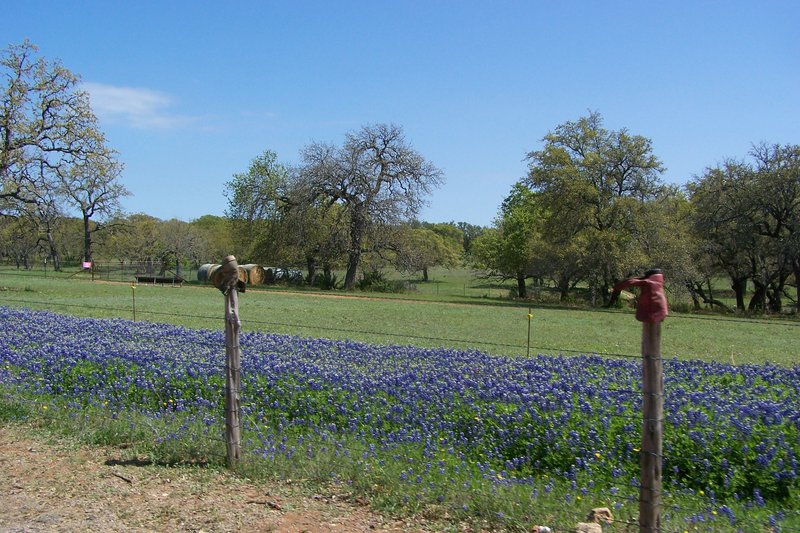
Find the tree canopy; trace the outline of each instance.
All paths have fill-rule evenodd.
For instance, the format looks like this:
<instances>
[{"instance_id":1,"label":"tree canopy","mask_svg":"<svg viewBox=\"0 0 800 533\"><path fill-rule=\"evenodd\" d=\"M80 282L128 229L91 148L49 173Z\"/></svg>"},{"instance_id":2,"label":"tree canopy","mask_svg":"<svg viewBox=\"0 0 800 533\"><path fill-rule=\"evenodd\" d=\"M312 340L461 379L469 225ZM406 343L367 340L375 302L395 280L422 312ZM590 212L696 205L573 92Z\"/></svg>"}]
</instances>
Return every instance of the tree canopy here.
<instances>
[{"instance_id":1,"label":"tree canopy","mask_svg":"<svg viewBox=\"0 0 800 533\"><path fill-rule=\"evenodd\" d=\"M99 229L96 218L110 218L118 214L119 198L129 193L118 181L120 166L113 151L108 146L90 106L88 95L78 87L79 79L57 61L49 61L38 55L38 47L26 41L19 45L11 45L0 57L3 81L0 111L0 216L27 217L36 222L32 227L43 228L47 236L49 251L58 267L57 248L52 241L53 220L69 207L79 209L84 219L84 260L92 260L92 234Z\"/></svg>"},{"instance_id":2,"label":"tree canopy","mask_svg":"<svg viewBox=\"0 0 800 533\"><path fill-rule=\"evenodd\" d=\"M517 183L502 203L499 214L495 221L495 228L485 232L472 242L471 255L474 264L480 268L485 269L490 277L496 277L500 279L514 279L517 283L517 293L520 298L527 297L526 279L536 277L537 269L541 269L544 256L544 241L542 232L544 218L540 195L532 191L522 183Z\"/></svg>"},{"instance_id":3,"label":"tree canopy","mask_svg":"<svg viewBox=\"0 0 800 533\"><path fill-rule=\"evenodd\" d=\"M400 126L388 124L367 125L346 134L344 143L340 146L318 143L309 144L302 152L303 165L300 171L307 196L312 201L320 201L328 205L339 204L347 217L349 239L345 280L345 289L354 288L358 267L367 242L373 247L380 246L380 229L416 216L430 192L442 183L442 172L409 145Z\"/></svg>"},{"instance_id":4,"label":"tree canopy","mask_svg":"<svg viewBox=\"0 0 800 533\"><path fill-rule=\"evenodd\" d=\"M687 186L694 208L694 229L702 247L702 257L713 273L715 269L727 275L736 294L737 309L745 309L744 294L749 280L755 288L747 309L781 311L790 276L794 276L795 286L800 275L800 145L770 145L762 143L752 147L749 160L727 159L717 166L707 168L704 173L691 181ZM796 293L795 302L800 301L800 293Z\"/></svg>"},{"instance_id":5,"label":"tree canopy","mask_svg":"<svg viewBox=\"0 0 800 533\"><path fill-rule=\"evenodd\" d=\"M547 209L543 231L550 243L560 249L552 251L555 256L563 255L563 266L556 280L563 297L579 278L588 281L593 290L605 299L609 288L617 280L646 266L637 239L641 204L657 197L664 190L659 177L664 167L652 151L652 142L647 138L629 133L626 129L611 131L604 128L600 113L592 112L587 116L561 124L543 138L543 149L528 153L529 171L525 183L539 195L540 201Z\"/></svg>"}]
</instances>

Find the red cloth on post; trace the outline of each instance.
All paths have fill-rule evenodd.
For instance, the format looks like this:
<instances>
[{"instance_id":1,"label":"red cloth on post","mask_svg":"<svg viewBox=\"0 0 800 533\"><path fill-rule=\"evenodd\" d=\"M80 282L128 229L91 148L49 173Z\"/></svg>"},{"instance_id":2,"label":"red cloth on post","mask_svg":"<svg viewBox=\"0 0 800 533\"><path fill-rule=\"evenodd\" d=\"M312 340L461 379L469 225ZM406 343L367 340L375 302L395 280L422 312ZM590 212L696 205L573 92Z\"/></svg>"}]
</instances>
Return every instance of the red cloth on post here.
<instances>
[{"instance_id":1,"label":"red cloth on post","mask_svg":"<svg viewBox=\"0 0 800 533\"><path fill-rule=\"evenodd\" d=\"M667 300L663 288L663 274L657 273L645 278L631 278L623 281L615 285L613 289L615 292L620 291L632 286L640 287L641 293L637 300L636 320L652 323L663 321L668 314L668 309Z\"/></svg>"}]
</instances>

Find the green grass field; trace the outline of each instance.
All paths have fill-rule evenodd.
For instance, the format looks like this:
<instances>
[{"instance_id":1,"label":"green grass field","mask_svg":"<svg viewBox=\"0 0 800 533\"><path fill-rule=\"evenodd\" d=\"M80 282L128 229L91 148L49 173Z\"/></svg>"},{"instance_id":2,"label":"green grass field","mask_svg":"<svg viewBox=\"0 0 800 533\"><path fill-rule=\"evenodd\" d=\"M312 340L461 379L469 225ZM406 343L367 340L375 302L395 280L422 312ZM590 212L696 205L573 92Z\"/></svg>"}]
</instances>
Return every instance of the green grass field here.
<instances>
[{"instance_id":1,"label":"green grass field","mask_svg":"<svg viewBox=\"0 0 800 533\"><path fill-rule=\"evenodd\" d=\"M314 291L264 287L251 288L240 297L240 314L244 329L314 337L357 340L372 343L477 349L495 354L524 355L528 352L528 304L508 299L508 288L473 278L468 271L435 271L431 282L417 285L417 291L398 295ZM138 285L134 290L130 282L91 280L89 274L28 272L0 268L0 305L21 306L83 316L133 318L135 305L136 320L171 323L196 328L223 328L223 298L213 286L188 284L181 287ZM700 359L736 363L774 363L790 367L800 361L797 344L800 322L774 319L767 320L673 313L662 325L662 353L665 358ZM533 305L530 326L530 353L585 353L639 355L641 328L630 310L596 310Z\"/></svg>"}]
</instances>

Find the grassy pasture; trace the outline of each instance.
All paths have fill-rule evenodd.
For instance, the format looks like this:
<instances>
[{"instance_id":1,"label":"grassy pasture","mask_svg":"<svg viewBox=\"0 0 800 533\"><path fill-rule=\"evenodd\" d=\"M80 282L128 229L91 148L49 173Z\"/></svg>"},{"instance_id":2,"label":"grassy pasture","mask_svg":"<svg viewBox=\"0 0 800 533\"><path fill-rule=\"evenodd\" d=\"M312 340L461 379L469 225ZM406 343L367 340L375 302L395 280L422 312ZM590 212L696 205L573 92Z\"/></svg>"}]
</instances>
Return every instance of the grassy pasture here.
<instances>
[{"instance_id":1,"label":"grassy pasture","mask_svg":"<svg viewBox=\"0 0 800 533\"><path fill-rule=\"evenodd\" d=\"M528 304L509 300L502 285L485 284L471 278L467 271L435 271L434 282L420 285L424 290L402 295L326 292L261 287L249 289L239 300L244 331L263 331L311 337L355 340L373 343L476 349L501 355L525 355L528 348ZM136 320L171 323L196 328L222 328L223 298L214 287L188 284L181 287L139 285L133 290L130 283L91 281L89 274L30 275L7 269L0 271L0 304L45 309L82 316L133 318L135 300ZM792 367L799 361L797 344L800 322L773 319L763 320L674 313L663 323L662 352L665 358L699 359L729 363L772 363ZM593 310L552 306L533 306L530 339L530 353L559 354L585 353L639 355L640 327L631 310Z\"/></svg>"}]
</instances>

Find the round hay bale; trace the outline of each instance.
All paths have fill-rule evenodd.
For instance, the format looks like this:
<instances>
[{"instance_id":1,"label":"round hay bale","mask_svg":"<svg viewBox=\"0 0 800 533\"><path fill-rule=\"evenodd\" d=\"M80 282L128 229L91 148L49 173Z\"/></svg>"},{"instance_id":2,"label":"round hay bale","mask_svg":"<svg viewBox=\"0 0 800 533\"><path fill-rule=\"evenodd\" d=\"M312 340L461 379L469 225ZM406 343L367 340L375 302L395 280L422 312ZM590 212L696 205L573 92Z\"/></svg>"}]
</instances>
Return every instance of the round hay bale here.
<instances>
[{"instance_id":1,"label":"round hay bale","mask_svg":"<svg viewBox=\"0 0 800 533\"><path fill-rule=\"evenodd\" d=\"M212 283L216 286L220 285L219 284L219 279L222 275L222 271L221 266L219 267L213 270L213 271L209 278ZM238 275L238 279L247 284L247 273L244 268L239 264L237 269Z\"/></svg>"},{"instance_id":2,"label":"round hay bale","mask_svg":"<svg viewBox=\"0 0 800 533\"><path fill-rule=\"evenodd\" d=\"M204 264L199 267L197 273L197 277L198 281L203 282L210 282L211 276L212 271L217 269L221 266L218 264Z\"/></svg>"},{"instance_id":3,"label":"round hay bale","mask_svg":"<svg viewBox=\"0 0 800 533\"><path fill-rule=\"evenodd\" d=\"M219 288L221 286L224 273L221 265L215 265L215 268L211 268L211 273L209 276L209 281L215 286ZM241 265L237 265L238 279L246 284L248 278L246 270Z\"/></svg>"},{"instance_id":4,"label":"round hay bale","mask_svg":"<svg viewBox=\"0 0 800 533\"><path fill-rule=\"evenodd\" d=\"M208 277L208 281L215 286L219 286L220 279L222 275L221 265L214 265L211 269Z\"/></svg>"},{"instance_id":5,"label":"round hay bale","mask_svg":"<svg viewBox=\"0 0 800 533\"><path fill-rule=\"evenodd\" d=\"M242 266L247 273L247 283L251 285L264 284L266 277L266 273L264 269L261 265L257 264L247 264Z\"/></svg>"}]
</instances>

